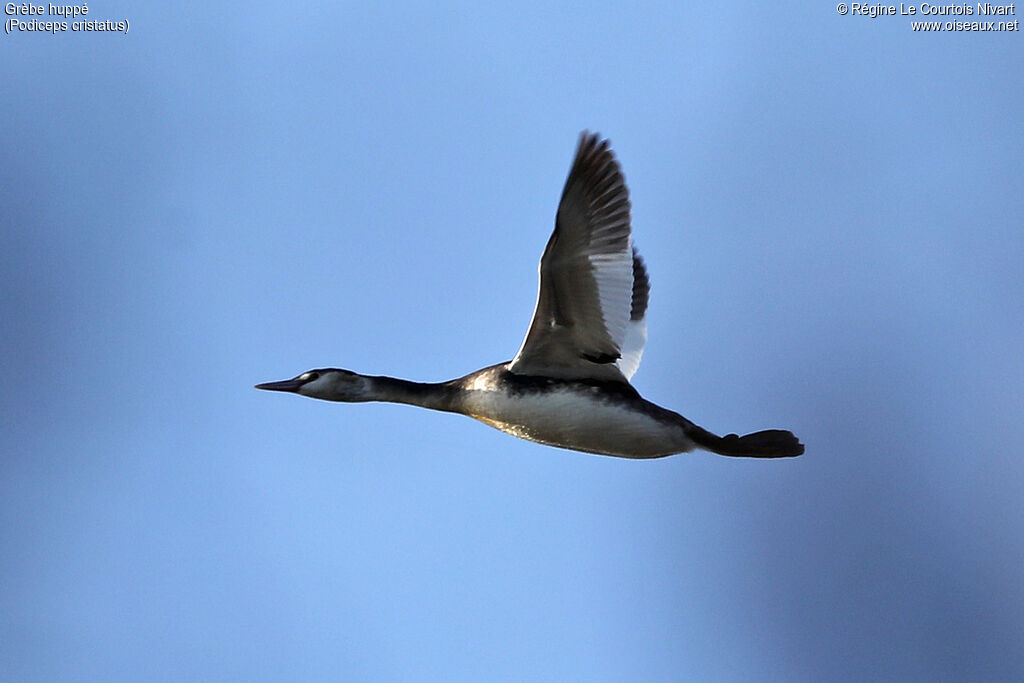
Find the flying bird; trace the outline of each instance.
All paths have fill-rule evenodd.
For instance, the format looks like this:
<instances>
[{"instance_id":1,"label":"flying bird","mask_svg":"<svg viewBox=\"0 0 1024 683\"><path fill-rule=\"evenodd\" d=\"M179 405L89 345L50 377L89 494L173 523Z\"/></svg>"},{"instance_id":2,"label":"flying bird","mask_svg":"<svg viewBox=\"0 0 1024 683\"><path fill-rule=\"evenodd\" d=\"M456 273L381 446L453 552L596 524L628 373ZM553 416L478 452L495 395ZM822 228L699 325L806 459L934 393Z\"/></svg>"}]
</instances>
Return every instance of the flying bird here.
<instances>
[{"instance_id":1,"label":"flying bird","mask_svg":"<svg viewBox=\"0 0 1024 683\"><path fill-rule=\"evenodd\" d=\"M463 414L517 437L553 447L626 458L655 458L700 449L726 456L769 458L799 456L805 448L790 431L772 429L744 435L717 436L675 412L645 400L629 381L639 365L646 337L645 319L650 288L646 267L632 244L628 189L608 141L585 131L582 135L558 206L554 229L539 264L539 295L527 334L514 358L444 383L420 383L384 376L370 376L335 368L313 369L287 380L255 385L259 389L287 392L330 401L349 402L386 401Z\"/></svg>"}]
</instances>

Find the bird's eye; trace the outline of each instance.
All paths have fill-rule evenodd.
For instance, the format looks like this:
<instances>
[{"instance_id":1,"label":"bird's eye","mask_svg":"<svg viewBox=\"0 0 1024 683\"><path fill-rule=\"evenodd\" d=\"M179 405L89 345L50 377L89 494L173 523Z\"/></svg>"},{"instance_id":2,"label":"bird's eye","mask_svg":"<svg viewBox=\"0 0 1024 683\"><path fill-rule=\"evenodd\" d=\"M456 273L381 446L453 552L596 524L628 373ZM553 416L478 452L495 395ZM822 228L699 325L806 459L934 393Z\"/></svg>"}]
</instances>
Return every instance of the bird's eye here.
<instances>
[{"instance_id":1,"label":"bird's eye","mask_svg":"<svg viewBox=\"0 0 1024 683\"><path fill-rule=\"evenodd\" d=\"M306 372L303 377L307 381L311 381L315 380L319 378L319 372Z\"/></svg>"}]
</instances>

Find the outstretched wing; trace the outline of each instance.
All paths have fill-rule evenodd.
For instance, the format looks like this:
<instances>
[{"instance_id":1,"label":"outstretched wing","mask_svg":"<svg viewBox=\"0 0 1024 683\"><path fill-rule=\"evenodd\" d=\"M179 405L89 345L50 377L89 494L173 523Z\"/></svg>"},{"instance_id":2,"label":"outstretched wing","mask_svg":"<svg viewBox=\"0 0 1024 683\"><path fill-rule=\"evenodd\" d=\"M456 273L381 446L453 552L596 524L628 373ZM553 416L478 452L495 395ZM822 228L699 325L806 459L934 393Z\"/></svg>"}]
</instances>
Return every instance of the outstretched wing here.
<instances>
[{"instance_id":1,"label":"outstretched wing","mask_svg":"<svg viewBox=\"0 0 1024 683\"><path fill-rule=\"evenodd\" d=\"M649 293L649 283L643 262L632 247L630 231L630 202L622 173L607 141L585 131L581 137L557 212L556 225L541 260L538 302L526 337L509 369L518 374L627 381L639 364L646 335L644 320Z\"/></svg>"}]
</instances>

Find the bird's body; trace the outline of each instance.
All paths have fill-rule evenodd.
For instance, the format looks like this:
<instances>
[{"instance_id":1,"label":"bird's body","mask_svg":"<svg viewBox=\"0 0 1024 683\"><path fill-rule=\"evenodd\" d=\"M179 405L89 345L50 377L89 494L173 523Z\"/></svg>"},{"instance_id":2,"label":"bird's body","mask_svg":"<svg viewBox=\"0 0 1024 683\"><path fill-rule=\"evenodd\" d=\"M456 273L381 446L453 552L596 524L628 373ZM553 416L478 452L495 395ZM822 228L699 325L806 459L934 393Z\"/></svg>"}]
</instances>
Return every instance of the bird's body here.
<instances>
[{"instance_id":1,"label":"bird's body","mask_svg":"<svg viewBox=\"0 0 1024 683\"><path fill-rule=\"evenodd\" d=\"M680 423L673 422L670 415L683 419L645 400L628 384L595 380L572 380L518 375L508 370L509 363L502 363L476 372L456 382L462 391L456 392L461 412L509 434L528 440L552 446L571 444L572 449L586 452L637 458L659 457L692 449L694 444L686 435Z\"/></svg>"},{"instance_id":2,"label":"bird's body","mask_svg":"<svg viewBox=\"0 0 1024 683\"><path fill-rule=\"evenodd\" d=\"M803 445L788 431L768 430L742 436L719 437L699 427L682 416L643 399L628 381L639 364L646 335L645 316L650 289L645 266L631 244L628 191L607 142L584 132L560 202L555 229L541 259L538 302L527 336L515 358L451 381L433 384L364 375L332 368L306 372L294 379L257 385L261 389L291 392L326 400L350 402L387 401L464 414L517 437L547 445L592 453L631 458L655 458L700 448L724 455L754 457L785 457L803 454Z\"/></svg>"}]
</instances>

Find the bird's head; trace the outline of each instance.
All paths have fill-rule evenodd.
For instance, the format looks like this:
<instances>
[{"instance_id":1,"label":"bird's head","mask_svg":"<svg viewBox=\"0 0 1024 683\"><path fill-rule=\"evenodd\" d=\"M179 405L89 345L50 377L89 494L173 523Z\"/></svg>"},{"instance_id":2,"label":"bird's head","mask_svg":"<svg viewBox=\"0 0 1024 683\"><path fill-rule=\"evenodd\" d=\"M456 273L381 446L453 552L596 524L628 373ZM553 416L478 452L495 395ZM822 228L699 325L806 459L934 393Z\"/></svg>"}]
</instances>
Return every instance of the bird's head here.
<instances>
[{"instance_id":1,"label":"bird's head","mask_svg":"<svg viewBox=\"0 0 1024 683\"><path fill-rule=\"evenodd\" d=\"M343 402L357 402L371 400L369 378L347 370L328 368L326 369L316 369L305 372L292 379L254 385L258 389L288 392L319 399Z\"/></svg>"}]
</instances>

